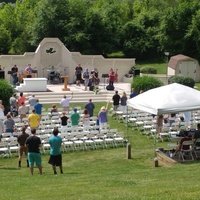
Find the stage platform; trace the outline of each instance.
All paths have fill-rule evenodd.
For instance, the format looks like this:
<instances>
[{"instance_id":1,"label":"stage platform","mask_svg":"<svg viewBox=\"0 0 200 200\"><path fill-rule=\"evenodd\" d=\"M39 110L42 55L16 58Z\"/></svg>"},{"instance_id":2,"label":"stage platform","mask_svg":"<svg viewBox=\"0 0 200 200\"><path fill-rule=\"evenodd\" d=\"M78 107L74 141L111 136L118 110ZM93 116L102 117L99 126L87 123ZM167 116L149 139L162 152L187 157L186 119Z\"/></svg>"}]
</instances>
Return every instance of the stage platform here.
<instances>
[{"instance_id":1,"label":"stage platform","mask_svg":"<svg viewBox=\"0 0 200 200\"><path fill-rule=\"evenodd\" d=\"M114 86L115 87L114 91L116 91L116 89L120 93L124 91L127 93L130 93L131 89L131 84L129 83L115 83ZM62 85L60 84L50 84L48 85L47 86L48 90L54 92L65 93L67 92L62 90L64 87L62 83ZM71 84L67 86L70 90L69 93L70 91L75 92L88 92L86 91L85 90L85 86L83 85L78 86L75 84ZM104 84L100 83L99 86L99 91L102 92L108 92L110 91L106 90L106 84ZM88 90L90 93L91 91L89 91L89 88L88 89Z\"/></svg>"},{"instance_id":2,"label":"stage platform","mask_svg":"<svg viewBox=\"0 0 200 200\"><path fill-rule=\"evenodd\" d=\"M131 90L131 84L129 83L116 83L114 84L115 90L111 91L106 90L106 85L105 85L101 83L99 85L99 90L97 94L93 91L88 91L90 90L85 91L85 89L84 85L76 86L78 85L72 84L68 85L67 88L69 88L69 91L63 91L64 85L62 84L47 84L47 91L45 92L24 92L24 95L28 97L34 94L39 100L42 104L47 104L60 103L61 98L65 95L67 96L71 96L72 98L71 102L77 103L78 102L88 102L89 98L93 100L93 102L97 102L112 101L112 97L117 89L118 93L119 91L119 95L122 95L123 92L126 92L128 97L129 97Z\"/></svg>"}]
</instances>

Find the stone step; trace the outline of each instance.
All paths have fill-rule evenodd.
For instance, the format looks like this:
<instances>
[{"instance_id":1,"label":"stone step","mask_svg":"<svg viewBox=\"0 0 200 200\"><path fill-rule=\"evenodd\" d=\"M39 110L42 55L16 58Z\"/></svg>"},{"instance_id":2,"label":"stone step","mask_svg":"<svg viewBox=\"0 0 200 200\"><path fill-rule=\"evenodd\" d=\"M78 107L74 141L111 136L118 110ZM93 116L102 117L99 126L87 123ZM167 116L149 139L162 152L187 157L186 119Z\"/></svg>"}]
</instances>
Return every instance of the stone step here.
<instances>
[{"instance_id":1,"label":"stone step","mask_svg":"<svg viewBox=\"0 0 200 200\"><path fill-rule=\"evenodd\" d=\"M52 85L48 92L24 92L24 95L28 97L32 95L33 94L35 94L35 97L39 99L39 101L43 104L49 104L60 103L60 102L64 95L68 96L72 96L71 102L75 103L88 102L89 99L92 99L93 102L99 102L112 101L112 98L115 92L116 91L109 91L105 90L102 86L98 94L96 94L92 91L84 91L84 87L80 88L77 90L76 86L70 86L71 91L62 91L60 87L58 86L52 87ZM123 91L126 91L128 97L130 94L130 90L124 90L127 88L118 90L120 96L122 95Z\"/></svg>"}]
</instances>

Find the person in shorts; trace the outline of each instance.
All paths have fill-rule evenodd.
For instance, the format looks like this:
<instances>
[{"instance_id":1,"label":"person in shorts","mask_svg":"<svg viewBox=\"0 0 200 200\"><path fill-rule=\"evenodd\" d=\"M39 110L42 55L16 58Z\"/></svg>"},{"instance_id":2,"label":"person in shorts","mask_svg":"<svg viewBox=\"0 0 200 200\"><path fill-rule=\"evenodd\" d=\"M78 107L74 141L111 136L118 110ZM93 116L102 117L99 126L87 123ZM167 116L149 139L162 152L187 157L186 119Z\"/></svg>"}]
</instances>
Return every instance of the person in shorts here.
<instances>
[{"instance_id":1,"label":"person in shorts","mask_svg":"<svg viewBox=\"0 0 200 200\"><path fill-rule=\"evenodd\" d=\"M55 175L57 174L56 167L57 166L59 166L60 170L60 173L63 174L62 163L61 147L62 143L62 138L59 136L58 135L59 132L57 127L55 127L53 131L53 135L49 138L50 150L50 156L49 161L48 163L52 165L53 171Z\"/></svg>"},{"instance_id":2,"label":"person in shorts","mask_svg":"<svg viewBox=\"0 0 200 200\"><path fill-rule=\"evenodd\" d=\"M31 134L27 139L25 143L28 149L28 158L29 164L31 175L33 175L34 165L35 163L37 167L38 167L40 175L42 175L42 171L41 156L40 152L41 142L40 138L36 136L36 129L31 129Z\"/></svg>"},{"instance_id":3,"label":"person in shorts","mask_svg":"<svg viewBox=\"0 0 200 200\"><path fill-rule=\"evenodd\" d=\"M19 158L18 165L19 169L21 166L21 162L23 154L24 153L27 157L27 147L25 145L26 140L29 136L30 135L26 133L26 128L24 125L22 128L22 133L18 136L17 140L19 144L20 148L19 149ZM27 158L27 167L29 167L29 163Z\"/></svg>"}]
</instances>

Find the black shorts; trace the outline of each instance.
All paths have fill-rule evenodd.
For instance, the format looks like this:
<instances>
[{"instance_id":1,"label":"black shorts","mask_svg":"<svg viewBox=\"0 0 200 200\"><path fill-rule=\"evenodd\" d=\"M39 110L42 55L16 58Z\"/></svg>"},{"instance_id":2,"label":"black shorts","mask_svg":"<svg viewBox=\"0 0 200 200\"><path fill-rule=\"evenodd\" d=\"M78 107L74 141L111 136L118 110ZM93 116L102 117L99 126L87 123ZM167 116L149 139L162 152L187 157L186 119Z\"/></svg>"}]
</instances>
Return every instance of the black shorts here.
<instances>
[{"instance_id":1,"label":"black shorts","mask_svg":"<svg viewBox=\"0 0 200 200\"><path fill-rule=\"evenodd\" d=\"M50 157L48 163L54 166L62 166L62 155L61 154L59 155L50 155Z\"/></svg>"}]
</instances>

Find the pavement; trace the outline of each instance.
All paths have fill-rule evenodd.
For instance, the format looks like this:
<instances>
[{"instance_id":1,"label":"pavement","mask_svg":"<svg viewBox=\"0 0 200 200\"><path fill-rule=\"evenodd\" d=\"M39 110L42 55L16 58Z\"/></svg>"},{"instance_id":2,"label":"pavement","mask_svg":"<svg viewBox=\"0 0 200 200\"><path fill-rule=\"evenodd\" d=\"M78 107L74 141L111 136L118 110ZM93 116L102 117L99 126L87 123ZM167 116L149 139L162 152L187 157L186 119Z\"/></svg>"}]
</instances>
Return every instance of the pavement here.
<instances>
[{"instance_id":1,"label":"pavement","mask_svg":"<svg viewBox=\"0 0 200 200\"><path fill-rule=\"evenodd\" d=\"M124 92L124 91L128 94L130 94L131 90L131 84L129 83L115 83L114 85L115 89L113 90L117 91L116 90L120 93ZM64 84L48 84L47 86L48 90L56 93L66 93L66 91L63 91L64 86L62 85ZM74 93L77 92L77 93L80 92L88 92L84 90L86 89L85 88L84 85L77 86L76 84L69 84L67 87L70 91ZM108 90L106 90L106 84L102 83L100 83L99 86L99 91L102 92L108 92Z\"/></svg>"}]
</instances>

